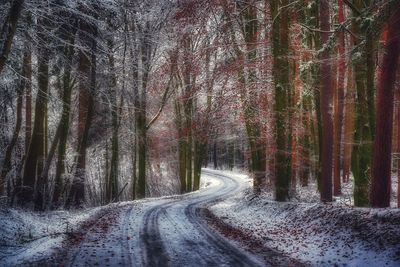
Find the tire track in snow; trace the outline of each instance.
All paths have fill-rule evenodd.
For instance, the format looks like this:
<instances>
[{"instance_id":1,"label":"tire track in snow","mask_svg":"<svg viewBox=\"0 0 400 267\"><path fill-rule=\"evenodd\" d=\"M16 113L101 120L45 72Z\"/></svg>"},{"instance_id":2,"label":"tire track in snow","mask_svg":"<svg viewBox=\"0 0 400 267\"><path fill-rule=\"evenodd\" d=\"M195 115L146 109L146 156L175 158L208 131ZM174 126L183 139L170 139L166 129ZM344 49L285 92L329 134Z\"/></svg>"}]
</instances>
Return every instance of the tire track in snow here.
<instances>
[{"instance_id":1,"label":"tire track in snow","mask_svg":"<svg viewBox=\"0 0 400 267\"><path fill-rule=\"evenodd\" d=\"M233 193L239 188L239 184L232 178L222 175L209 172L205 172L207 175L216 177L223 181L223 186L215 192L212 191L207 194L191 194L183 196L180 199L158 205L153 207L144 214L143 219L143 225L140 232L141 243L143 247L142 260L142 266L163 266L178 265L183 263L171 264L171 258L168 254L166 244L172 246L174 240L170 240L162 235L161 224L170 232L178 232L180 238L184 241L181 245L187 251L185 253L196 254L193 258L198 261L190 262L194 266L258 266L262 264L237 248L223 237L212 230L201 217L200 206L224 197ZM193 229L196 233L191 232L186 229ZM161 216L164 216L166 220L161 220Z\"/></svg>"},{"instance_id":2,"label":"tire track in snow","mask_svg":"<svg viewBox=\"0 0 400 267\"><path fill-rule=\"evenodd\" d=\"M201 200L191 204L187 206L185 210L185 214L191 223L197 226L197 228L206 238L210 245L223 254L227 254L230 256L229 263L230 266L256 266L260 264L249 257L249 256L234 246L224 238L211 229L205 222L202 218L200 206L204 205L208 203L213 202L226 196L234 192L239 186L238 182L227 176L204 171L207 175L222 178L226 181L232 182L233 186L232 188L228 187L228 190L225 186L225 192L218 196L205 200ZM203 250L209 248L202 246Z\"/></svg>"},{"instance_id":3,"label":"tire track in snow","mask_svg":"<svg viewBox=\"0 0 400 267\"><path fill-rule=\"evenodd\" d=\"M133 264L132 254L131 249L131 245L129 241L130 239L130 235L129 233L131 229L130 228L130 219L132 218L133 206L131 206L126 212L124 218L122 227L124 227L122 231L121 232L122 234L120 238L121 242L121 247L123 248L124 254L125 255L123 260L124 264L124 266L132 266Z\"/></svg>"},{"instance_id":4,"label":"tire track in snow","mask_svg":"<svg viewBox=\"0 0 400 267\"><path fill-rule=\"evenodd\" d=\"M160 205L153 208L146 212L143 219L144 224L140 232L141 243L144 249L142 257L142 262L143 266L169 266L168 264L169 258L165 251L165 247L160 234L158 222L160 214L164 211L164 205Z\"/></svg>"},{"instance_id":5,"label":"tire track in snow","mask_svg":"<svg viewBox=\"0 0 400 267\"><path fill-rule=\"evenodd\" d=\"M260 259L251 254L237 247L227 239L213 230L202 216L202 206L229 196L240 191L242 184L233 178L210 171L202 171L209 176L219 181L212 186L185 195L154 199L149 199L129 204L114 211L119 214L117 222L111 226L111 230L104 233L98 234L94 225L89 230L77 248L70 252L69 266L155 266L191 266L264 266Z\"/></svg>"}]
</instances>

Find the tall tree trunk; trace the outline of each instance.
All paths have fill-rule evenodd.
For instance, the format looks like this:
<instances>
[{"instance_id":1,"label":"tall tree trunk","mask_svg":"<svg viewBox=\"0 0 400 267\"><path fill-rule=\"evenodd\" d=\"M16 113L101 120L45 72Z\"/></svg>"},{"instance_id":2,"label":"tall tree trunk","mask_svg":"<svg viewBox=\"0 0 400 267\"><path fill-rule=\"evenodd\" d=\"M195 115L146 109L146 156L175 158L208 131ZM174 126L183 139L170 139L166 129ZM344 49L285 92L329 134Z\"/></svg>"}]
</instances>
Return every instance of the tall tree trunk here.
<instances>
[{"instance_id":1,"label":"tall tree trunk","mask_svg":"<svg viewBox=\"0 0 400 267\"><path fill-rule=\"evenodd\" d=\"M373 148L374 123L373 116L374 116L373 93L374 88L373 81L374 74L373 53L373 39L362 28L361 19L354 13L353 26L353 32L360 36L364 35L365 41L365 46L355 59L353 59L356 90L355 113L355 126L353 147L352 152L351 169L354 176L354 204L357 206L368 206L369 202L368 191L368 185L370 181L371 175ZM370 1L355 0L354 5L360 10L370 5ZM354 46L359 47L362 40L354 38Z\"/></svg>"},{"instance_id":2,"label":"tall tree trunk","mask_svg":"<svg viewBox=\"0 0 400 267\"><path fill-rule=\"evenodd\" d=\"M200 142L196 140L195 142L194 155L194 169L193 186L193 190L199 190L200 188L200 184L201 170L203 159L205 158L206 148L206 144Z\"/></svg>"},{"instance_id":3,"label":"tall tree trunk","mask_svg":"<svg viewBox=\"0 0 400 267\"><path fill-rule=\"evenodd\" d=\"M132 150L131 155L132 173L132 199L135 200L136 198L136 193L137 175L137 164L136 157L137 153L136 145L137 143L136 138L136 134L132 143Z\"/></svg>"},{"instance_id":4,"label":"tall tree trunk","mask_svg":"<svg viewBox=\"0 0 400 267\"><path fill-rule=\"evenodd\" d=\"M256 193L260 193L262 188L265 183L266 169L266 143L261 129L262 127L257 111L261 107L257 107L260 96L257 92L256 82L257 82L256 72L254 68L251 64L254 64L257 58L257 50L258 32L259 28L258 24L257 9L252 1L247 1L243 17L244 25L244 36L246 47L246 59L249 64L247 72L247 79L243 79L243 85L242 85L247 92L242 96L243 102L246 127L248 137L251 156L251 170L253 174L253 191Z\"/></svg>"},{"instance_id":5,"label":"tall tree trunk","mask_svg":"<svg viewBox=\"0 0 400 267\"><path fill-rule=\"evenodd\" d=\"M40 174L42 173L45 153L44 149L45 125L45 117L47 113L46 109L48 100L49 78L49 52L44 46L39 47L38 64L38 93L36 99L34 124L28 152L26 157L23 175L23 186L19 194L20 204L25 205L33 201L33 197L35 192L35 206L38 208L42 206L42 197L44 186L45 186L43 182L40 178ZM39 24L40 28L38 33L42 41L46 39L45 29L43 29L46 25L45 19L40 19ZM35 181L36 183L36 189L35 186Z\"/></svg>"},{"instance_id":6,"label":"tall tree trunk","mask_svg":"<svg viewBox=\"0 0 400 267\"><path fill-rule=\"evenodd\" d=\"M290 53L293 54L290 67L291 67L291 79L293 82L293 89L291 106L296 107L300 101L301 94L300 63L302 58L301 49L301 30L299 12L291 12L292 22L293 26L291 27L292 31L290 45ZM293 132L292 135L292 155L291 186L290 190L293 195L296 193L297 184L297 180L300 173L301 160L300 153L301 148L300 139L300 133L302 126L301 113L300 109L296 108L292 113L290 125L292 125Z\"/></svg>"},{"instance_id":7,"label":"tall tree trunk","mask_svg":"<svg viewBox=\"0 0 400 267\"><path fill-rule=\"evenodd\" d=\"M345 99L344 130L344 137L343 160L343 179L342 177L343 182L349 182L350 174L350 170L352 149L354 121L354 113L353 115L354 107L354 88L354 79L353 75L352 66L349 65L347 75L347 87Z\"/></svg>"},{"instance_id":8,"label":"tall tree trunk","mask_svg":"<svg viewBox=\"0 0 400 267\"><path fill-rule=\"evenodd\" d=\"M193 124L194 102L194 80L192 72L193 64L191 56L192 48L192 40L190 35L187 33L182 37L183 55L183 66L182 75L184 99L183 100L184 124L184 128L186 148L186 157L185 161L186 171L186 192L191 192L193 189L193 159L194 155L193 151L194 143Z\"/></svg>"},{"instance_id":9,"label":"tall tree trunk","mask_svg":"<svg viewBox=\"0 0 400 267\"><path fill-rule=\"evenodd\" d=\"M179 159L178 165L180 185L180 193L182 194L186 192L186 142L183 131L183 122L181 108L180 100L176 98L175 103L175 122L177 126L178 132L178 161Z\"/></svg>"},{"instance_id":10,"label":"tall tree trunk","mask_svg":"<svg viewBox=\"0 0 400 267\"><path fill-rule=\"evenodd\" d=\"M13 135L11 141L7 147L0 176L0 195L4 194L4 187L6 183L6 177L10 170L11 172L11 166L12 152L17 142L22 122L22 116L23 96L24 90L29 91L29 94L31 94L31 77L32 73L30 44L25 44L24 57L23 56L22 75L22 79L20 87L18 90L17 104L16 113L16 124ZM21 182L20 174L17 177L14 190L20 190ZM29 145L30 133L29 129L29 136L26 129L25 135L26 134L25 147L27 144ZM28 91L26 94L26 103L30 110L31 102L30 104L31 99L28 100ZM28 126L28 122L26 122L26 127ZM10 191L11 187L7 189ZM29 128L30 126L30 120L29 122ZM28 152L26 150L25 154ZM25 108L28 110L28 107ZM28 121L28 119L25 120Z\"/></svg>"},{"instance_id":11,"label":"tall tree trunk","mask_svg":"<svg viewBox=\"0 0 400 267\"><path fill-rule=\"evenodd\" d=\"M71 75L73 60L76 29L76 22L75 21L71 22L75 27L68 28L67 33L68 37L66 41L68 43L64 48L64 60L63 87L63 96L62 94L63 104L62 113L60 121L60 127L61 127L58 146L58 151L55 175L55 182L52 201L53 207L57 207L59 204L59 202L63 188L63 184L62 177L65 171L65 161L67 142L69 127L71 99L72 90L73 85Z\"/></svg>"},{"instance_id":12,"label":"tall tree trunk","mask_svg":"<svg viewBox=\"0 0 400 267\"><path fill-rule=\"evenodd\" d=\"M79 55L78 71L80 75L79 90L79 105L77 137L77 154L75 172L69 194L66 203L66 207L81 207L85 200L85 186L86 164L86 151L90 126L92 118L94 106L94 97L96 85L96 30L93 26L83 22L81 22L80 28L81 32L80 34L83 44L91 50L91 59L84 51L80 50ZM89 33L93 34L91 38L87 37Z\"/></svg>"},{"instance_id":13,"label":"tall tree trunk","mask_svg":"<svg viewBox=\"0 0 400 267\"><path fill-rule=\"evenodd\" d=\"M310 175L311 167L311 160L310 153L312 148L310 139L312 134L311 123L311 111L310 111L312 104L312 99L308 96L303 96L303 98L301 101L301 118L303 130L299 139L299 143L301 144L301 148L299 152L301 153L300 160L300 166L299 177L301 186L304 187L308 185Z\"/></svg>"},{"instance_id":14,"label":"tall tree trunk","mask_svg":"<svg viewBox=\"0 0 400 267\"><path fill-rule=\"evenodd\" d=\"M30 137L31 137L32 127L32 58L31 47L29 44L29 48L25 52L26 62L26 66L24 63L24 68L26 68L25 73L25 77L26 81L25 86L25 155L29 154L28 153Z\"/></svg>"},{"instance_id":15,"label":"tall tree trunk","mask_svg":"<svg viewBox=\"0 0 400 267\"><path fill-rule=\"evenodd\" d=\"M291 145L291 131L288 118L288 112L290 100L289 98L291 93L289 81L288 45L289 44L288 35L289 28L288 15L288 0L279 1L270 1L271 14L274 19L272 27L273 56L274 60L273 67L273 75L275 90L275 101L274 105L275 119L275 137L277 149L275 163L276 174L275 185L275 197L277 201L286 201L289 196L289 187L291 179L291 155L290 151Z\"/></svg>"},{"instance_id":16,"label":"tall tree trunk","mask_svg":"<svg viewBox=\"0 0 400 267\"><path fill-rule=\"evenodd\" d=\"M141 91L139 95L139 108L137 116L137 125L136 125L138 132L138 173L137 194L137 198L141 199L146 197L146 172L147 150L147 90L148 76L150 71L151 49L151 43L149 39L149 29L145 28L143 32L141 32L140 44L140 48L142 67L142 77L141 84L142 82Z\"/></svg>"},{"instance_id":17,"label":"tall tree trunk","mask_svg":"<svg viewBox=\"0 0 400 267\"><path fill-rule=\"evenodd\" d=\"M316 157L313 168L314 175L317 181L318 191L321 187L321 178L322 156L322 121L320 101L320 90L317 89L321 87L320 83L321 81L320 64L316 63L312 64L310 68L311 76L311 90L313 90L313 103L315 106L315 114L314 112L311 126L312 134L313 152ZM306 17L306 21L308 26L316 29L320 28L319 15L320 5L319 1L313 1L308 5L308 13ZM320 32L313 32L309 34L307 40L309 50L310 49L319 50L323 47L321 47Z\"/></svg>"},{"instance_id":18,"label":"tall tree trunk","mask_svg":"<svg viewBox=\"0 0 400 267\"><path fill-rule=\"evenodd\" d=\"M58 146L62 129L62 125L61 120L59 124L58 124L54 138L52 142L49 150L46 156L46 159L43 166L43 170L41 174L40 175L40 179L42 180L45 185L45 191L47 194L48 182L48 177L51 165L52 162L56 151L57 146ZM42 206L37 208L41 210L44 209L50 199L50 196L46 194L42 196L42 200L40 201L41 205Z\"/></svg>"},{"instance_id":19,"label":"tall tree trunk","mask_svg":"<svg viewBox=\"0 0 400 267\"><path fill-rule=\"evenodd\" d=\"M300 119L302 123L301 130L299 134L299 178L301 186L304 187L308 185L309 179L312 172L312 155L314 138L312 105L313 101L311 93L303 93L306 92L310 92L312 87L313 77L311 69L309 67L307 71L299 71L298 75L302 85L300 97ZM305 31L302 40L302 44L306 49L303 50L301 54L301 67L306 66L311 59L311 54L307 51L312 49L313 44L310 31ZM300 23L306 24L311 24L310 16L308 15L309 11L308 9L301 9L299 16ZM302 4L309 6L309 0L304 0Z\"/></svg>"},{"instance_id":20,"label":"tall tree trunk","mask_svg":"<svg viewBox=\"0 0 400 267\"><path fill-rule=\"evenodd\" d=\"M218 149L217 151L218 146L216 141L214 141L213 146L212 153L213 163L213 167L215 170L218 169L218 157L217 159Z\"/></svg>"},{"instance_id":21,"label":"tall tree trunk","mask_svg":"<svg viewBox=\"0 0 400 267\"><path fill-rule=\"evenodd\" d=\"M321 201L326 202L332 202L332 167L333 129L331 113L332 115L332 81L331 64L329 61L329 50L325 49L321 56L321 74L322 78L321 85L321 101L322 123L322 157L321 180ZM329 41L330 21L330 9L328 0L320 0L320 20L321 30L324 31L321 35L321 41L324 45Z\"/></svg>"},{"instance_id":22,"label":"tall tree trunk","mask_svg":"<svg viewBox=\"0 0 400 267\"><path fill-rule=\"evenodd\" d=\"M28 57L24 56L23 65L23 71L21 84L19 89L18 87L18 92L16 110L16 122L14 131L10 142L7 147L3 162L2 168L0 174L0 196L4 194L4 189L5 187L7 174L11 171L12 167L11 165L12 155L14 148L17 143L19 134L21 128L22 120L23 95L25 84L26 84L24 80L26 76L26 69L25 65L27 64L27 58Z\"/></svg>"},{"instance_id":23,"label":"tall tree trunk","mask_svg":"<svg viewBox=\"0 0 400 267\"><path fill-rule=\"evenodd\" d=\"M140 108L138 115L137 122L136 126L138 130L138 172L137 195L137 199L141 199L146 197L146 169L147 147L147 137L146 120L145 103L141 101Z\"/></svg>"},{"instance_id":24,"label":"tall tree trunk","mask_svg":"<svg viewBox=\"0 0 400 267\"><path fill-rule=\"evenodd\" d=\"M214 77L211 73L210 68L211 49L206 49L205 62L206 68L205 73L207 98L206 99L206 112L202 119L204 123L204 128L200 130L200 135L203 134L203 136L196 136L195 145L194 151L195 151L194 165L193 190L200 190L201 170L202 166L204 162L207 157L207 149L209 141L210 131L210 124L212 108L212 94L214 83ZM209 40L207 37L207 45L209 45Z\"/></svg>"},{"instance_id":25,"label":"tall tree trunk","mask_svg":"<svg viewBox=\"0 0 400 267\"><path fill-rule=\"evenodd\" d=\"M396 123L397 121L397 181L398 185L397 192L397 204L399 209L400 207L400 87L398 84L397 89L396 99L397 105L397 118ZM398 80L400 80L400 71L398 67L397 81Z\"/></svg>"},{"instance_id":26,"label":"tall tree trunk","mask_svg":"<svg viewBox=\"0 0 400 267\"><path fill-rule=\"evenodd\" d=\"M139 67L138 63L139 59L138 50L136 46L137 40L134 34L134 42L130 44L130 54L133 59L132 74L132 86L134 111L133 112L134 129L132 138L133 143L131 155L132 167L132 193L133 199L137 199L138 177L138 151L139 131L138 131L140 103L139 94L139 71L138 67Z\"/></svg>"},{"instance_id":27,"label":"tall tree trunk","mask_svg":"<svg viewBox=\"0 0 400 267\"><path fill-rule=\"evenodd\" d=\"M1 35L2 43L0 43L0 75L5 65L8 57L9 52L10 52L14 36L16 31L19 18L24 4L24 0L14 0L11 5L9 12L5 20L1 31Z\"/></svg>"},{"instance_id":28,"label":"tall tree trunk","mask_svg":"<svg viewBox=\"0 0 400 267\"><path fill-rule=\"evenodd\" d=\"M189 132L187 138L186 157L186 191L189 192L193 191L192 185L193 177L193 139L191 131L191 128L190 130L190 134ZM186 128L188 127L187 125Z\"/></svg>"},{"instance_id":29,"label":"tall tree trunk","mask_svg":"<svg viewBox=\"0 0 400 267\"><path fill-rule=\"evenodd\" d=\"M110 195L108 201L118 201L118 177L119 155L119 151L118 128L118 108L116 86L115 67L113 51L114 47L112 35L108 41L109 55L110 89L111 110L112 122L112 133L111 156L111 160L109 177L108 182L109 180Z\"/></svg>"},{"instance_id":30,"label":"tall tree trunk","mask_svg":"<svg viewBox=\"0 0 400 267\"><path fill-rule=\"evenodd\" d=\"M374 148L372 178L370 200L371 206L382 208L390 206L391 184L391 167L392 163L391 159L392 145L393 123L394 95L394 87L398 65L400 50L400 2L397 9L389 20L388 33L388 38L383 59L382 68L378 82L377 93L377 109Z\"/></svg>"},{"instance_id":31,"label":"tall tree trunk","mask_svg":"<svg viewBox=\"0 0 400 267\"><path fill-rule=\"evenodd\" d=\"M337 94L336 92L337 100L337 108L335 116L335 140L336 140L334 148L334 174L333 172L334 189L333 193L336 197L341 194L341 177L340 173L342 165L341 157L342 139L343 120L344 100L344 87L346 66L345 55L345 37L343 31L339 33L339 46L338 50L339 54L338 67L338 75ZM344 11L343 0L338 0L338 23L340 24L344 22Z\"/></svg>"}]
</instances>

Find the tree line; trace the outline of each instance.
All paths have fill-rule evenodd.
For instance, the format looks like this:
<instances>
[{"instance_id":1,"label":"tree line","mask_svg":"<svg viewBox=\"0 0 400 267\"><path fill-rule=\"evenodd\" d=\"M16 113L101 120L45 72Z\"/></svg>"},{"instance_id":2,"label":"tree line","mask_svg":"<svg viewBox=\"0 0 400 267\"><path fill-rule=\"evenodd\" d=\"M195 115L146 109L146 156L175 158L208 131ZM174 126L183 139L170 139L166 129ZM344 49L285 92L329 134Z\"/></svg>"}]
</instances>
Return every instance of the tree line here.
<instances>
[{"instance_id":1,"label":"tree line","mask_svg":"<svg viewBox=\"0 0 400 267\"><path fill-rule=\"evenodd\" d=\"M171 193L184 193L200 189L201 166L246 168L252 174L254 194L273 188L276 201L287 201L295 196L298 187L306 187L316 180L322 202L330 202L340 195L343 184L354 182L354 206L389 207L391 202L392 178L395 172L400 180L400 91L398 76L400 4L396 1L324 0L277 1L248 0L244 1L212 0L158 1L154 0L62 1L9 0L2 4L0 46L1 156L0 193L8 204L40 210L103 204L124 199L135 199Z\"/></svg>"}]
</instances>

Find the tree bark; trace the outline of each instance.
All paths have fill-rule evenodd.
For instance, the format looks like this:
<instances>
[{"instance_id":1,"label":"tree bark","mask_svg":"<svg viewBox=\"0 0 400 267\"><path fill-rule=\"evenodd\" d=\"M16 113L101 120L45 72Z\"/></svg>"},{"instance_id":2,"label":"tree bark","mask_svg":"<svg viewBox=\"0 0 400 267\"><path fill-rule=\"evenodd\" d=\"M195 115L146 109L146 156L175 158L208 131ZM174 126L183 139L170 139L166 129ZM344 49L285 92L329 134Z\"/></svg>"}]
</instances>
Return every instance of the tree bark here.
<instances>
[{"instance_id":1,"label":"tree bark","mask_svg":"<svg viewBox=\"0 0 400 267\"><path fill-rule=\"evenodd\" d=\"M187 188L186 187L186 143L183 132L182 119L180 108L180 104L176 102L175 107L176 119L178 127L178 153L179 163L178 163L180 182L180 192L181 194L186 193Z\"/></svg>"},{"instance_id":2,"label":"tree bark","mask_svg":"<svg viewBox=\"0 0 400 267\"><path fill-rule=\"evenodd\" d=\"M194 156L195 154L194 161L194 169L193 186L193 190L199 190L200 188L201 168L203 160L205 156L206 150L206 144L200 142L196 140L195 143Z\"/></svg>"},{"instance_id":3,"label":"tree bark","mask_svg":"<svg viewBox=\"0 0 400 267\"><path fill-rule=\"evenodd\" d=\"M63 183L62 176L65 171L65 161L68 133L70 127L69 124L71 107L71 98L73 83L72 84L71 74L73 61L76 27L72 27L67 34L68 36L67 40L68 44L64 48L64 56L65 64L64 62L63 85L63 104L62 113L60 121L60 127L61 127L58 147L57 164L56 162L55 182L52 201L53 207L57 207L59 204L59 202L63 188ZM76 26L76 22L72 22L73 25Z\"/></svg>"},{"instance_id":4,"label":"tree bark","mask_svg":"<svg viewBox=\"0 0 400 267\"><path fill-rule=\"evenodd\" d=\"M397 181L398 185L397 192L397 204L399 209L400 207L400 87L398 84L397 89L396 99L397 105L397 121L396 119L397 125ZM398 80L400 79L400 71L398 67L397 81Z\"/></svg>"},{"instance_id":5,"label":"tree bark","mask_svg":"<svg viewBox=\"0 0 400 267\"><path fill-rule=\"evenodd\" d=\"M132 167L132 193L133 199L137 199L138 177L138 149L139 133L138 131L140 103L139 94L139 66L138 64L139 58L137 46L138 41L137 40L137 34L133 34L133 43L130 43L130 54L133 59L132 74L132 79L131 83L132 83L133 100L134 110L132 116L134 123L134 128L132 140L133 144L131 155ZM130 38L127 40L131 40ZM135 31L135 29L132 30Z\"/></svg>"},{"instance_id":6,"label":"tree bark","mask_svg":"<svg viewBox=\"0 0 400 267\"><path fill-rule=\"evenodd\" d=\"M275 119L275 137L277 152L276 151L275 168L276 175L275 184L275 197L277 201L286 201L289 197L289 187L291 179L291 141L292 137L291 128L289 124L290 119L288 114L290 107L290 101L289 97L291 93L289 81L289 64L288 60L289 30L287 0L283 0L278 3L278 1L270 1L271 14L274 19L272 27L273 56L274 60L273 67L273 76L275 91L275 101L274 105Z\"/></svg>"},{"instance_id":7,"label":"tree bark","mask_svg":"<svg viewBox=\"0 0 400 267\"><path fill-rule=\"evenodd\" d=\"M45 140L44 141L45 133L45 117L47 113L46 109L47 107L49 84L49 52L44 46L39 47L38 64L38 93L36 99L34 124L30 140L30 144L27 156L26 157L23 175L23 186L21 190L18 194L20 204L25 205L33 201L33 197L35 192L35 205L37 208L42 206L41 202L44 186L43 182L40 178L40 175L43 169L44 158L45 154L44 148ZM41 39L45 40L47 37L43 28L47 23L44 18L39 21L39 35Z\"/></svg>"},{"instance_id":8,"label":"tree bark","mask_svg":"<svg viewBox=\"0 0 400 267\"><path fill-rule=\"evenodd\" d=\"M7 174L11 171L12 167L11 165L12 155L14 148L17 143L20 130L21 129L22 119L23 96L25 81L21 81L20 87L18 91L16 110L16 122L14 131L10 142L7 147L4 159L2 168L0 174L0 196L4 194L4 189L5 187ZM26 78L25 65L28 58L24 57L23 64L24 71L23 69L22 79Z\"/></svg>"},{"instance_id":9,"label":"tree bark","mask_svg":"<svg viewBox=\"0 0 400 267\"><path fill-rule=\"evenodd\" d=\"M353 137L354 119L354 113L353 115L354 107L354 79L353 75L352 66L349 66L347 73L347 86L345 100L344 126L344 137L343 160L343 172L342 179L344 183L349 182L350 176L350 171L352 148Z\"/></svg>"},{"instance_id":10,"label":"tree bark","mask_svg":"<svg viewBox=\"0 0 400 267\"><path fill-rule=\"evenodd\" d=\"M332 202L332 153L333 139L332 111L332 89L331 64L329 61L329 50L325 49L321 56L321 74L322 78L321 85L321 101L322 123L322 157L321 180L321 201L326 202ZM330 27L330 9L328 0L320 0L320 20L321 30L324 31L321 35L321 42L324 44L328 43Z\"/></svg>"},{"instance_id":11,"label":"tree bark","mask_svg":"<svg viewBox=\"0 0 400 267\"><path fill-rule=\"evenodd\" d=\"M78 71L80 75L79 92L79 107L77 137L77 155L75 173L66 203L67 208L73 207L78 208L82 206L85 200L85 186L86 164L86 153L89 131L93 114L94 96L96 85L96 34L97 32L93 25L90 25L85 22L81 21L80 29L81 31L81 39L86 48L90 48L91 52L91 58L89 58L85 52L81 50L79 52L79 62ZM87 37L89 33L93 34L91 38Z\"/></svg>"},{"instance_id":12,"label":"tree bark","mask_svg":"<svg viewBox=\"0 0 400 267\"><path fill-rule=\"evenodd\" d=\"M334 171L333 175L334 187L333 193L335 197L341 194L341 177L340 173L342 165L341 157L342 141L343 118L344 102L344 87L346 66L345 55L345 37L343 31L339 33L339 46L338 50L339 54L338 65L338 70L337 97L337 102L336 104L337 108L335 116L335 137L334 156ZM338 23L340 24L344 22L344 13L343 0L338 0Z\"/></svg>"},{"instance_id":13,"label":"tree bark","mask_svg":"<svg viewBox=\"0 0 400 267\"><path fill-rule=\"evenodd\" d=\"M32 46L28 45L28 49L25 52L26 62L26 66L24 63L25 73L25 80L26 78L25 87L25 155L27 155L28 154L29 144L30 139L32 130L32 58L31 47Z\"/></svg>"},{"instance_id":14,"label":"tree bark","mask_svg":"<svg viewBox=\"0 0 400 267\"><path fill-rule=\"evenodd\" d=\"M398 60L400 52L400 3L397 9L389 20L388 33L388 38L383 59L382 68L378 82L377 93L377 103L376 122L374 148L373 162L372 181L371 187L370 202L373 207L382 208L390 206L391 184L391 160L393 125L394 95L394 87L398 65Z\"/></svg>"},{"instance_id":15,"label":"tree bark","mask_svg":"<svg viewBox=\"0 0 400 267\"><path fill-rule=\"evenodd\" d=\"M8 57L9 52L10 52L14 36L16 31L19 18L24 5L24 0L14 0L11 5L9 12L4 22L1 33L1 38L3 42L0 47L0 75L4 67Z\"/></svg>"},{"instance_id":16,"label":"tree bark","mask_svg":"<svg viewBox=\"0 0 400 267\"><path fill-rule=\"evenodd\" d=\"M108 180L110 189L108 201L118 201L118 178L119 156L119 149L118 130L119 126L117 95L116 89L115 64L114 56L113 54L114 44L111 36L108 40L109 58L110 88L111 111L112 123L112 133L111 156L111 160L109 178Z\"/></svg>"},{"instance_id":17,"label":"tree bark","mask_svg":"<svg viewBox=\"0 0 400 267\"><path fill-rule=\"evenodd\" d=\"M369 206L368 186L371 178L371 173L373 149L374 123L373 117L374 115L373 94L374 86L373 82L374 72L370 69L374 69L373 58L373 41L362 27L360 17L355 13L352 28L354 34L365 37L365 46L356 54L356 58L353 59L356 90L355 105L355 116L354 137L352 153L351 168L354 178L354 202L355 206ZM370 1L355 0L354 5L360 10L370 5ZM354 38L354 47L358 47L363 40Z\"/></svg>"},{"instance_id":18,"label":"tree bark","mask_svg":"<svg viewBox=\"0 0 400 267\"><path fill-rule=\"evenodd\" d=\"M137 193L136 195L138 199L146 198L146 172L147 150L148 149L147 144L147 90L148 76L150 71L151 49L152 49L150 40L149 39L149 25L146 25L146 28L141 32L140 45L140 50L142 66L142 70L141 91L138 95L139 102L138 103L137 121L136 125L138 133L138 172Z\"/></svg>"}]
</instances>

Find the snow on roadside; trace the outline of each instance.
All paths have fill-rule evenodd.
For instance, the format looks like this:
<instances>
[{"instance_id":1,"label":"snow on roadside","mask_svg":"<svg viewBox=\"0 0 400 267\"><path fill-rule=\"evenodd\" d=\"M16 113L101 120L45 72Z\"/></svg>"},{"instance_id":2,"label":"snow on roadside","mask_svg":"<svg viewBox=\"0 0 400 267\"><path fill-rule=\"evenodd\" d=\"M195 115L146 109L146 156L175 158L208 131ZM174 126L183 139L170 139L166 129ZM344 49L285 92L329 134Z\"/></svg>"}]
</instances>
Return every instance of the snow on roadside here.
<instances>
[{"instance_id":1,"label":"snow on roadside","mask_svg":"<svg viewBox=\"0 0 400 267\"><path fill-rule=\"evenodd\" d=\"M385 209L351 208L340 204L326 205L321 204L288 202L284 203L275 202L265 196L255 196L248 185L249 178L236 175L236 178L241 178L243 183L247 187L242 192L214 205L209 208L211 212L225 223L244 232L257 240L261 240L265 246L283 252L293 258L314 266L400 266L400 209Z\"/></svg>"},{"instance_id":2,"label":"snow on roadside","mask_svg":"<svg viewBox=\"0 0 400 267\"><path fill-rule=\"evenodd\" d=\"M40 212L35 212L19 209L4 209L0 210L0 266L13 266L27 263L28 262L34 262L47 257L54 253L56 249L62 246L62 242L67 238L67 234L75 231L84 222L94 217L103 210L108 208L108 205L103 207L91 208L78 211L62 211Z\"/></svg>"}]
</instances>

